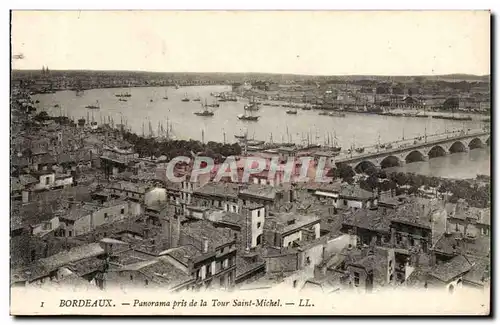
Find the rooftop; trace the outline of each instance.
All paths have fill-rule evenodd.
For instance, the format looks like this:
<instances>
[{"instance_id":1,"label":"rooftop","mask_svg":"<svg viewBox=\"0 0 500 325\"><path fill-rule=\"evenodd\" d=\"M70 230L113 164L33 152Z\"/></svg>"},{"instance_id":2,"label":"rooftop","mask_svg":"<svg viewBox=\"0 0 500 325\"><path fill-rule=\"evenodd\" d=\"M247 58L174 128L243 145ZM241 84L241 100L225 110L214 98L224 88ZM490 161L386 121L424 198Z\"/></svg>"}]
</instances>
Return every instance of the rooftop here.
<instances>
[{"instance_id":1,"label":"rooftop","mask_svg":"<svg viewBox=\"0 0 500 325\"><path fill-rule=\"evenodd\" d=\"M201 255L201 251L197 248L195 246L189 245L185 245L183 246L177 247L169 250L166 254L170 255L170 256L187 266L189 262L189 261L198 256Z\"/></svg>"},{"instance_id":2,"label":"rooftop","mask_svg":"<svg viewBox=\"0 0 500 325\"><path fill-rule=\"evenodd\" d=\"M346 198L351 198L356 199L367 200L371 199L375 197L375 194L369 191L362 189L358 186L357 185L343 184L340 191L340 196Z\"/></svg>"},{"instance_id":3,"label":"rooftop","mask_svg":"<svg viewBox=\"0 0 500 325\"><path fill-rule=\"evenodd\" d=\"M269 217L264 226L268 229L275 230L284 233L295 230L310 224L320 222L320 218L314 215L305 215L299 214L292 212L284 212L275 214Z\"/></svg>"},{"instance_id":4,"label":"rooftop","mask_svg":"<svg viewBox=\"0 0 500 325\"><path fill-rule=\"evenodd\" d=\"M233 183L210 182L193 191L196 194L215 196L221 197L225 197L238 198L238 185Z\"/></svg>"},{"instance_id":5,"label":"rooftop","mask_svg":"<svg viewBox=\"0 0 500 325\"><path fill-rule=\"evenodd\" d=\"M343 224L348 226L361 228L376 231L389 233L390 229L391 222L394 216L394 210L380 209L380 208L375 210L365 209L358 209L357 211L345 213L343 217Z\"/></svg>"},{"instance_id":6,"label":"rooftop","mask_svg":"<svg viewBox=\"0 0 500 325\"><path fill-rule=\"evenodd\" d=\"M205 237L208 241L209 249L215 250L219 247L234 241L234 238L225 231L223 229L214 227L211 222L204 220L199 220L201 221L192 222L184 224L181 230L181 235L182 233L198 240L202 240Z\"/></svg>"},{"instance_id":7,"label":"rooftop","mask_svg":"<svg viewBox=\"0 0 500 325\"><path fill-rule=\"evenodd\" d=\"M249 184L246 188L242 188L240 191L240 195L250 196L259 198L263 198L269 200L274 200L276 196L277 191L278 191L275 187L268 185L253 184Z\"/></svg>"},{"instance_id":8,"label":"rooftop","mask_svg":"<svg viewBox=\"0 0 500 325\"><path fill-rule=\"evenodd\" d=\"M472 269L472 264L466 257L462 255L458 255L450 260L450 261L445 263L439 264L432 268L429 274L434 277L444 282L448 282L452 280L458 276L463 274L467 272Z\"/></svg>"},{"instance_id":9,"label":"rooftop","mask_svg":"<svg viewBox=\"0 0 500 325\"><path fill-rule=\"evenodd\" d=\"M12 270L12 276L11 281L34 280L41 277L46 276L51 272L56 270L61 267L89 258L92 258L104 254L104 250L99 243L93 243L85 245L78 246L51 256L38 260L28 267L22 269Z\"/></svg>"}]
</instances>

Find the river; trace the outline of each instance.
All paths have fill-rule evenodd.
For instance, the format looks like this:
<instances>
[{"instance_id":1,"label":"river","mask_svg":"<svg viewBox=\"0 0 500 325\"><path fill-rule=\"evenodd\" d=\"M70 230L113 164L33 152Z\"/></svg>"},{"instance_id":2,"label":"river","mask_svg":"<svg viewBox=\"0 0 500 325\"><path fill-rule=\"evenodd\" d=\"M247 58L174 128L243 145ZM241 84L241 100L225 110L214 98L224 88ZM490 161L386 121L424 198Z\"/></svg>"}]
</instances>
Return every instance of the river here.
<instances>
[{"instance_id":1,"label":"river","mask_svg":"<svg viewBox=\"0 0 500 325\"><path fill-rule=\"evenodd\" d=\"M234 136L247 131L251 138L269 141L271 137L276 142L285 142L304 143L308 137L310 142L323 143L328 136L336 135L339 145L346 149L354 143L355 147L375 145L379 140L383 143L423 135L426 129L427 135L466 128L480 129L483 123L477 120L463 122L439 119L403 117L395 117L354 113L346 113L345 117L320 116L316 110L299 110L297 115L288 115L283 107L262 106L256 114L261 118L256 122L240 121L236 116L244 112L243 107L247 100L240 99L236 102L221 102L219 108L214 108L214 117L203 117L192 114L201 109L201 102L191 101L186 103L180 100L186 95L192 99L199 97L211 104L215 99L209 93L228 91L232 89L228 86L193 86L176 89L169 87L157 87L122 89L99 89L87 90L82 96L78 96L72 91L62 91L51 94L39 94L32 97L39 102L36 109L45 111L52 115L63 114L76 119L94 115L95 121L107 120L109 115L117 125L123 119L134 133L142 134L144 124L145 134L149 134L149 121L155 134L158 128L158 123L162 123L166 130L167 120L172 124L172 134L179 139L192 139L201 140L203 135L205 141L235 142ZM408 164L399 170L444 177L463 178L473 177L477 174L489 174L490 158L488 149L475 149L468 153L454 154L424 162ZM129 91L132 96L125 102L119 101L115 94ZM95 103L97 99L101 108L97 110L89 110L84 107ZM168 100L162 98L167 94ZM57 104L59 108L53 107Z\"/></svg>"}]
</instances>

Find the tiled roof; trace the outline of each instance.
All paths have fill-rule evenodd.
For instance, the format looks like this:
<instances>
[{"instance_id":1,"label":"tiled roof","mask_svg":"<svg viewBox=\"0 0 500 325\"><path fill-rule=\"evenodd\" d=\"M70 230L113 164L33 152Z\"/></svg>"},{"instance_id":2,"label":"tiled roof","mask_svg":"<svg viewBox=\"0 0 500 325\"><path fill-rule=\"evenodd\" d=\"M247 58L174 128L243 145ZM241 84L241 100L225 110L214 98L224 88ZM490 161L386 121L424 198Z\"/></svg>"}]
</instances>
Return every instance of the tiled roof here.
<instances>
[{"instance_id":1,"label":"tiled roof","mask_svg":"<svg viewBox=\"0 0 500 325\"><path fill-rule=\"evenodd\" d=\"M343 219L343 223L344 225L356 227L376 231L389 232L390 227L394 214L393 210L378 209L374 210L364 209L360 209L353 212L348 212L344 214Z\"/></svg>"},{"instance_id":2,"label":"tiled roof","mask_svg":"<svg viewBox=\"0 0 500 325\"><path fill-rule=\"evenodd\" d=\"M193 191L196 194L216 196L223 197L227 197L238 198L238 185L231 183L219 183L221 182L216 183L210 182L199 188Z\"/></svg>"},{"instance_id":3,"label":"tiled roof","mask_svg":"<svg viewBox=\"0 0 500 325\"><path fill-rule=\"evenodd\" d=\"M189 261L195 258L200 255L201 255L201 251L197 248L195 246L189 245L185 245L183 246L177 247L170 250L169 250L167 254L186 265L188 265Z\"/></svg>"},{"instance_id":4,"label":"tiled roof","mask_svg":"<svg viewBox=\"0 0 500 325\"><path fill-rule=\"evenodd\" d=\"M472 267L472 265L466 257L462 255L458 255L450 260L450 261L445 263L436 265L435 267L431 269L430 274L431 275L444 282L448 282L456 277L469 271Z\"/></svg>"},{"instance_id":5,"label":"tiled roof","mask_svg":"<svg viewBox=\"0 0 500 325\"><path fill-rule=\"evenodd\" d=\"M269 200L274 200L276 196L277 191L278 191L275 187L268 185L253 184L249 184L246 188L242 188L240 191L240 195L253 196L253 197L262 198Z\"/></svg>"},{"instance_id":6,"label":"tiled roof","mask_svg":"<svg viewBox=\"0 0 500 325\"><path fill-rule=\"evenodd\" d=\"M99 243L92 243L86 245L75 247L51 256L38 260L28 267L23 269L13 270L12 274L11 281L32 280L45 276L61 267L86 259L98 256L104 254L104 250Z\"/></svg>"},{"instance_id":7,"label":"tiled roof","mask_svg":"<svg viewBox=\"0 0 500 325\"><path fill-rule=\"evenodd\" d=\"M203 238L209 239L208 240L209 249L215 250L219 247L234 241L234 238L221 228L215 228L212 223L204 220L185 224L184 225L181 230L181 232L193 238L200 240Z\"/></svg>"},{"instance_id":8,"label":"tiled roof","mask_svg":"<svg viewBox=\"0 0 500 325\"><path fill-rule=\"evenodd\" d=\"M265 227L268 229L273 229L285 233L302 227L309 224L316 222L320 222L320 218L314 215L305 215L292 212L286 212L282 213L278 213L270 217L266 220Z\"/></svg>"},{"instance_id":9,"label":"tiled roof","mask_svg":"<svg viewBox=\"0 0 500 325\"><path fill-rule=\"evenodd\" d=\"M356 185L344 184L341 186L340 195L341 197L357 199L363 200L367 200L372 198L376 196L372 192L362 189Z\"/></svg>"}]
</instances>

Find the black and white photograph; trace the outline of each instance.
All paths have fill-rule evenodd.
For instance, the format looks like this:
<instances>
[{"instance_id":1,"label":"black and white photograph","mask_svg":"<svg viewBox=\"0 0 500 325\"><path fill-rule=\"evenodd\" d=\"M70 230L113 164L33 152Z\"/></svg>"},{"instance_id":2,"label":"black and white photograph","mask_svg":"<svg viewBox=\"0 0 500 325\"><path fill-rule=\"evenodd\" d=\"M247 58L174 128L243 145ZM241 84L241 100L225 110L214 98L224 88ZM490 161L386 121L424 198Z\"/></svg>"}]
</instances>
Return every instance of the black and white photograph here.
<instances>
[{"instance_id":1,"label":"black and white photograph","mask_svg":"<svg viewBox=\"0 0 500 325\"><path fill-rule=\"evenodd\" d=\"M491 115L490 11L325 11L11 10L10 131L10 282L12 315L388 315L490 315L491 273Z\"/></svg>"}]
</instances>

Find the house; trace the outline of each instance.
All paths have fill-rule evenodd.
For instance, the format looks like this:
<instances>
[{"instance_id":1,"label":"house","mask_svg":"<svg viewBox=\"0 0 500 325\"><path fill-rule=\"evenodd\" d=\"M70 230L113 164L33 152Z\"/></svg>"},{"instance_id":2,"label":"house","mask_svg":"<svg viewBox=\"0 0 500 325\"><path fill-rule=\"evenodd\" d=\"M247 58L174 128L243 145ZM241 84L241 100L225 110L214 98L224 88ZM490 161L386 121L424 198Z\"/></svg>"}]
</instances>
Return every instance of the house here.
<instances>
[{"instance_id":1,"label":"house","mask_svg":"<svg viewBox=\"0 0 500 325\"><path fill-rule=\"evenodd\" d=\"M269 210L282 204L285 200L285 190L269 185L249 184L241 188L240 188L238 196L245 206L246 202L251 202L257 204L261 204L265 206Z\"/></svg>"},{"instance_id":2,"label":"house","mask_svg":"<svg viewBox=\"0 0 500 325\"><path fill-rule=\"evenodd\" d=\"M337 208L358 209L367 209L376 208L378 204L378 198L377 194L365 190L356 185L347 184L343 184L340 189L339 195L339 199L336 205Z\"/></svg>"},{"instance_id":3,"label":"house","mask_svg":"<svg viewBox=\"0 0 500 325\"><path fill-rule=\"evenodd\" d=\"M250 250L262 245L263 241L264 226L266 217L266 210L263 205L248 203L241 207L241 212L239 213L229 212L225 211L217 217L212 220L217 227L223 227L231 229L234 231L233 235L242 249Z\"/></svg>"},{"instance_id":4,"label":"house","mask_svg":"<svg viewBox=\"0 0 500 325\"><path fill-rule=\"evenodd\" d=\"M279 247L287 247L291 245L295 242L314 240L320 238L320 218L313 215L303 215L291 212L285 213L278 213L268 217L264 225L264 243L269 246Z\"/></svg>"},{"instance_id":5,"label":"house","mask_svg":"<svg viewBox=\"0 0 500 325\"><path fill-rule=\"evenodd\" d=\"M193 190L193 205L207 207L211 207L237 213L241 210L238 203L238 194L239 188L237 184L229 183L216 183L210 182L197 189Z\"/></svg>"},{"instance_id":6,"label":"house","mask_svg":"<svg viewBox=\"0 0 500 325\"><path fill-rule=\"evenodd\" d=\"M97 227L107 223L118 221L127 218L129 209L127 201L110 201L100 205L87 204L72 206L67 212L59 213L58 216L60 224L58 235L64 237L70 237L77 236L91 232Z\"/></svg>"},{"instance_id":7,"label":"house","mask_svg":"<svg viewBox=\"0 0 500 325\"><path fill-rule=\"evenodd\" d=\"M482 235L490 235L490 208L486 209L471 207L464 201L459 201L454 208L448 211L447 224L447 232L461 232L464 236L475 237Z\"/></svg>"},{"instance_id":8,"label":"house","mask_svg":"<svg viewBox=\"0 0 500 325\"><path fill-rule=\"evenodd\" d=\"M104 278L105 288L151 288L155 288L170 291L179 291L187 289L191 286L194 281L193 277L189 273L178 267L170 262L169 256L160 256L158 257L150 256L145 260L136 261L110 268L106 273Z\"/></svg>"},{"instance_id":9,"label":"house","mask_svg":"<svg viewBox=\"0 0 500 325\"><path fill-rule=\"evenodd\" d=\"M188 222L181 227L179 237L179 247L173 249L167 253L174 260L187 269L194 278L193 290L199 290L203 288L218 288L229 289L235 286L236 270L236 243L229 231L215 227L208 221L202 221Z\"/></svg>"},{"instance_id":10,"label":"house","mask_svg":"<svg viewBox=\"0 0 500 325\"><path fill-rule=\"evenodd\" d=\"M62 279L76 273L77 278L87 275L93 280L99 271L103 271L105 251L100 243L92 243L76 247L70 249L48 257L40 259L28 266L11 270L11 284L23 286L38 286L47 282L51 283ZM79 263L88 264L84 267L78 266ZM99 286L102 285L94 280L95 285Z\"/></svg>"}]
</instances>

